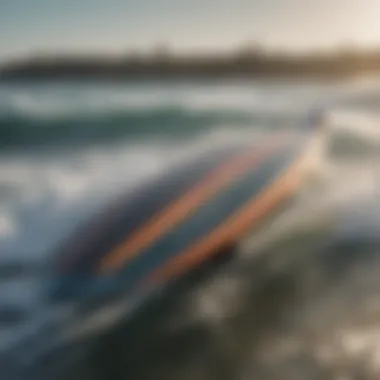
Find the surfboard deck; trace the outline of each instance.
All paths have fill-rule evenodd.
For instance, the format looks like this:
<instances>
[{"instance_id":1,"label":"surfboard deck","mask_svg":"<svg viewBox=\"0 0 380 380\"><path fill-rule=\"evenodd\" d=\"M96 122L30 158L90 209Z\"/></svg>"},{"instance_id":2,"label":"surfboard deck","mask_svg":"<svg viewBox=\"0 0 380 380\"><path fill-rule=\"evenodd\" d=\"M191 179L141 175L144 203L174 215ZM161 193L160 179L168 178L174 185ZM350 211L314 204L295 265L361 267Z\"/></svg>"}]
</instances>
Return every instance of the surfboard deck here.
<instances>
[{"instance_id":1,"label":"surfboard deck","mask_svg":"<svg viewBox=\"0 0 380 380\"><path fill-rule=\"evenodd\" d=\"M132 194L122 195L91 220L66 243L57 256L54 266L53 283L50 294L55 301L91 296L97 297L122 291L132 294L141 290L160 287L167 282L180 277L227 247L234 246L280 206L290 196L298 189L310 167L310 158L321 134L319 129L313 128L295 137L294 133L281 131L260 142L235 144L218 149L212 149L150 181L139 188Z\"/></svg>"}]
</instances>

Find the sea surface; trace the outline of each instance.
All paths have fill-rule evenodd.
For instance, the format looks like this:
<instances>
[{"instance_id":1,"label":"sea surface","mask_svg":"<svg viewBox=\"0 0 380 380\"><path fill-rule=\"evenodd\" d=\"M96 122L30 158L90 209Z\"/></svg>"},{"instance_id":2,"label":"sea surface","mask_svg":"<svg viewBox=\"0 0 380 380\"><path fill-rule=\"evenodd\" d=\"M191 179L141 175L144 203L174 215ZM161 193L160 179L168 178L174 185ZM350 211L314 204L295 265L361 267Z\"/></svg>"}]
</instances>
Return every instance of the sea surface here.
<instances>
[{"instance_id":1,"label":"sea surface","mask_svg":"<svg viewBox=\"0 0 380 380\"><path fill-rule=\"evenodd\" d=\"M351 97L363 99L372 106L368 109L356 108L351 104L326 122L327 143L326 156L320 166L318 188L307 192L285 220L295 225L312 214L336 212L339 216L334 223L334 233L350 237L359 234L373 240L380 236L380 124L379 109L380 80L369 78L336 83L298 82L287 81L205 82L87 83L69 82L0 84L0 350L5 349L21 334L25 334L32 315L39 315L41 280L46 264L56 249L82 222L119 192L131 190L154 175L180 160L187 160L211 145L219 146L234 140L258 140L283 128L301 132L310 127L310 115L318 109L332 110L336 100Z\"/></svg>"}]
</instances>

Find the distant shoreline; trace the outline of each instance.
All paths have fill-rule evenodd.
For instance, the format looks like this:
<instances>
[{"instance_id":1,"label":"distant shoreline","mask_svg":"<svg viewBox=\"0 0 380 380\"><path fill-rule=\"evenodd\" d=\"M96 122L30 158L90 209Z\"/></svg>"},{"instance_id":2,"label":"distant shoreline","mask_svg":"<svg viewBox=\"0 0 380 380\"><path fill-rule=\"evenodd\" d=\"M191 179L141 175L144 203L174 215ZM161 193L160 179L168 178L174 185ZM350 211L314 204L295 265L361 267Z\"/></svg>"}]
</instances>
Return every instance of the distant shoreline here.
<instances>
[{"instance_id":1,"label":"distant shoreline","mask_svg":"<svg viewBox=\"0 0 380 380\"><path fill-rule=\"evenodd\" d=\"M253 50L231 54L208 54L179 57L164 52L160 52L148 57L138 56L132 56L113 58L105 56L92 57L62 56L51 57L47 56L13 62L0 66L0 81L35 80L135 80L139 81L152 80L191 80L250 79L291 79L342 80L362 75L380 75L380 52L363 53L347 52L332 54L313 54L298 56L287 54L271 54Z\"/></svg>"}]
</instances>

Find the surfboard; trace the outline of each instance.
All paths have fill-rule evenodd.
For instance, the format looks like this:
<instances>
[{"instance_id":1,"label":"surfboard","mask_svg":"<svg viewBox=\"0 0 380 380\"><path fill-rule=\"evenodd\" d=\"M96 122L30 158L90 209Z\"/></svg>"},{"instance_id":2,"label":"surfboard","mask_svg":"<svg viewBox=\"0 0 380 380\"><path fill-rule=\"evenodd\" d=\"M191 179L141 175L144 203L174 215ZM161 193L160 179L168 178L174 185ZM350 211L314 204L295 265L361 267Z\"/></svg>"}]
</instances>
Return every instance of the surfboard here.
<instances>
[{"instance_id":1,"label":"surfboard","mask_svg":"<svg viewBox=\"0 0 380 380\"><path fill-rule=\"evenodd\" d=\"M235 143L220 149L210 149L186 163L173 168L144 184L134 192L120 196L80 229L59 251L53 265L52 285L49 293L53 300L60 301L90 296L97 297L121 291L132 295L146 289L153 289L182 276L208 259L216 255L226 247L233 246L256 228L300 187L311 167L316 154L316 146L320 146L321 128L311 128L299 133L281 131L270 135L262 141Z\"/></svg>"}]
</instances>

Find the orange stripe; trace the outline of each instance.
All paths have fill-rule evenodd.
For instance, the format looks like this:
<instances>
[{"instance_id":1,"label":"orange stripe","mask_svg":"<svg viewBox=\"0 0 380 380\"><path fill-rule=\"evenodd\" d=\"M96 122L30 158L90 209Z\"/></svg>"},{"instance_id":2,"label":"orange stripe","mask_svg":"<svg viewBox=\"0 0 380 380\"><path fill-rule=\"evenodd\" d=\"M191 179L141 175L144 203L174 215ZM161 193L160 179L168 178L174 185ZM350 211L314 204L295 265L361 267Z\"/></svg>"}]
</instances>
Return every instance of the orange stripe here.
<instances>
[{"instance_id":1,"label":"orange stripe","mask_svg":"<svg viewBox=\"0 0 380 380\"><path fill-rule=\"evenodd\" d=\"M206 257L211 255L227 244L232 243L243 236L261 220L287 196L291 194L298 186L298 183L301 179L303 159L298 159L296 163L268 188L263 191L262 194L249 201L236 213L210 234L196 243L196 244L187 249L173 259L165 266L156 271L144 281L155 282L164 280L172 276L179 275L188 269L204 261Z\"/></svg>"},{"instance_id":2,"label":"orange stripe","mask_svg":"<svg viewBox=\"0 0 380 380\"><path fill-rule=\"evenodd\" d=\"M231 162L224 163L203 181L195 186L183 196L167 206L164 210L155 215L130 237L120 245L113 251L103 258L100 264L100 273L106 273L116 269L129 259L133 258L143 249L168 230L185 218L198 207L215 193L224 185L234 180L236 176L243 172L255 162L269 154L276 144L272 144L271 149L267 147L259 152L251 150L240 155Z\"/></svg>"}]
</instances>

